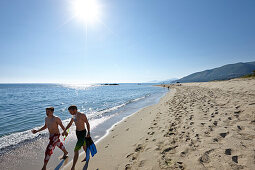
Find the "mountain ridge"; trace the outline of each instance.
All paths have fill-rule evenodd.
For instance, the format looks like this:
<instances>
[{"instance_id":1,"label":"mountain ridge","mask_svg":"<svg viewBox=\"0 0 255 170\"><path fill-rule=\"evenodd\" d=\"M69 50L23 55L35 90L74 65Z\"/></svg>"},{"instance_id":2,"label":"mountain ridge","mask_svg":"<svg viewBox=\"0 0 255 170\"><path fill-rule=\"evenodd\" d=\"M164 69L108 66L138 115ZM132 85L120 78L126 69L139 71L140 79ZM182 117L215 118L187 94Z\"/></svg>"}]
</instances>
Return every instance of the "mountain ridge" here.
<instances>
[{"instance_id":1,"label":"mountain ridge","mask_svg":"<svg viewBox=\"0 0 255 170\"><path fill-rule=\"evenodd\" d=\"M254 69L255 71L255 61L251 62L240 62L232 64L223 65L223 66L198 72L193 73L180 79L173 81L172 82L172 83L177 82L183 83L188 82L204 82L218 80L225 80L229 79L236 78L249 74L251 74Z\"/></svg>"}]
</instances>

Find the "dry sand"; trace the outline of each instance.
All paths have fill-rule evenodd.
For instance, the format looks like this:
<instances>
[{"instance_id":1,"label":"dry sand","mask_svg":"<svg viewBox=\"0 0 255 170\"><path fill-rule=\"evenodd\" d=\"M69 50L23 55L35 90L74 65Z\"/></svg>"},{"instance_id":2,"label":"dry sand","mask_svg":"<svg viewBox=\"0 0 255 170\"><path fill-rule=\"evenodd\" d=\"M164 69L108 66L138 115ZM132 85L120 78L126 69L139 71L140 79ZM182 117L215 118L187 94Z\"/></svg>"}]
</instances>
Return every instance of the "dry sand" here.
<instances>
[{"instance_id":1,"label":"dry sand","mask_svg":"<svg viewBox=\"0 0 255 170\"><path fill-rule=\"evenodd\" d=\"M161 99L158 104L145 108L138 112L127 118L110 130L109 134L97 144L98 154L90 160L88 164L80 163L81 159L84 158L84 154L80 156L76 169L94 169L104 170L127 169L197 169L255 169L255 79L233 79L235 80L200 83L187 83L180 86L170 85L171 91ZM69 164L65 169L71 169Z\"/></svg>"}]
</instances>

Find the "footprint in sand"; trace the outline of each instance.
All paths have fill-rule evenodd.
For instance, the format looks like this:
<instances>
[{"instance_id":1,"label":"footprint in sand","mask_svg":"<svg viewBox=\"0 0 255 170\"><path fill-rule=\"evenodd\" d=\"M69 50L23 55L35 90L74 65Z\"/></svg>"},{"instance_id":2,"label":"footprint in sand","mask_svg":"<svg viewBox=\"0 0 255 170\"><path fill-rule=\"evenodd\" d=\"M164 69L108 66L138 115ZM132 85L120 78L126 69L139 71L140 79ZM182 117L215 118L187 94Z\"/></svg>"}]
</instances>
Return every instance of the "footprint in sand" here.
<instances>
[{"instance_id":1,"label":"footprint in sand","mask_svg":"<svg viewBox=\"0 0 255 170\"><path fill-rule=\"evenodd\" d=\"M125 170L130 170L131 169L131 165L129 164L128 163L125 167Z\"/></svg>"},{"instance_id":2,"label":"footprint in sand","mask_svg":"<svg viewBox=\"0 0 255 170\"><path fill-rule=\"evenodd\" d=\"M203 126L207 123L201 123L202 127Z\"/></svg>"},{"instance_id":3,"label":"footprint in sand","mask_svg":"<svg viewBox=\"0 0 255 170\"><path fill-rule=\"evenodd\" d=\"M189 150L187 149L186 149L180 153L181 158L182 157L186 156Z\"/></svg>"},{"instance_id":4,"label":"footprint in sand","mask_svg":"<svg viewBox=\"0 0 255 170\"><path fill-rule=\"evenodd\" d=\"M213 150L213 149L210 150L205 152L199 159L199 161L201 164L208 163L210 162L209 155Z\"/></svg>"},{"instance_id":5,"label":"footprint in sand","mask_svg":"<svg viewBox=\"0 0 255 170\"><path fill-rule=\"evenodd\" d=\"M228 131L227 133L220 133L220 135L223 139L224 138L228 135Z\"/></svg>"},{"instance_id":6,"label":"footprint in sand","mask_svg":"<svg viewBox=\"0 0 255 170\"><path fill-rule=\"evenodd\" d=\"M161 154L165 154L165 153L170 151L178 147L178 145L170 147L169 147L165 149L161 152Z\"/></svg>"},{"instance_id":7,"label":"footprint in sand","mask_svg":"<svg viewBox=\"0 0 255 170\"><path fill-rule=\"evenodd\" d=\"M218 142L220 140L218 138L214 138L213 141L214 142Z\"/></svg>"},{"instance_id":8,"label":"footprint in sand","mask_svg":"<svg viewBox=\"0 0 255 170\"><path fill-rule=\"evenodd\" d=\"M149 132L146 134L152 135L156 132Z\"/></svg>"},{"instance_id":9,"label":"footprint in sand","mask_svg":"<svg viewBox=\"0 0 255 170\"><path fill-rule=\"evenodd\" d=\"M242 130L241 126L237 125L237 128L240 130Z\"/></svg>"},{"instance_id":10,"label":"footprint in sand","mask_svg":"<svg viewBox=\"0 0 255 170\"><path fill-rule=\"evenodd\" d=\"M235 111L234 114L235 117L238 118L239 118L239 116L241 112L242 111Z\"/></svg>"},{"instance_id":11,"label":"footprint in sand","mask_svg":"<svg viewBox=\"0 0 255 170\"><path fill-rule=\"evenodd\" d=\"M143 167L145 163L145 160L141 160L143 161L140 161L138 166L141 167Z\"/></svg>"},{"instance_id":12,"label":"footprint in sand","mask_svg":"<svg viewBox=\"0 0 255 170\"><path fill-rule=\"evenodd\" d=\"M238 163L238 156L232 156L232 161L236 163Z\"/></svg>"},{"instance_id":13,"label":"footprint in sand","mask_svg":"<svg viewBox=\"0 0 255 170\"><path fill-rule=\"evenodd\" d=\"M142 150L143 148L141 144L138 144L137 148L136 146L135 152L138 152Z\"/></svg>"},{"instance_id":14,"label":"footprint in sand","mask_svg":"<svg viewBox=\"0 0 255 170\"><path fill-rule=\"evenodd\" d=\"M135 153L131 153L127 155L126 158L128 158L134 154Z\"/></svg>"},{"instance_id":15,"label":"footprint in sand","mask_svg":"<svg viewBox=\"0 0 255 170\"><path fill-rule=\"evenodd\" d=\"M132 161L136 160L137 158L138 157L134 155L132 158Z\"/></svg>"},{"instance_id":16,"label":"footprint in sand","mask_svg":"<svg viewBox=\"0 0 255 170\"><path fill-rule=\"evenodd\" d=\"M226 155L231 155L232 149L226 149L225 152Z\"/></svg>"}]
</instances>

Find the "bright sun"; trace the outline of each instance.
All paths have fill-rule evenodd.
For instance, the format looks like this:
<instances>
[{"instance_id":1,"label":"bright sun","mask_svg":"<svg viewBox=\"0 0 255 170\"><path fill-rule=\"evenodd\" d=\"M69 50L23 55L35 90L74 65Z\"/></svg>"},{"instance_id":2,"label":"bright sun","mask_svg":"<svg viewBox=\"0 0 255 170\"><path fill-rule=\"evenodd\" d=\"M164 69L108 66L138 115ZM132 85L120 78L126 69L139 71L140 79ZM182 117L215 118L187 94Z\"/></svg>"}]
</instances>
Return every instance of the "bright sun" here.
<instances>
[{"instance_id":1,"label":"bright sun","mask_svg":"<svg viewBox=\"0 0 255 170\"><path fill-rule=\"evenodd\" d=\"M98 0L73 0L72 3L72 7L74 15L77 18L83 22L87 23L96 22L94 21L98 20L100 9L99 10L99 5L97 1Z\"/></svg>"}]
</instances>

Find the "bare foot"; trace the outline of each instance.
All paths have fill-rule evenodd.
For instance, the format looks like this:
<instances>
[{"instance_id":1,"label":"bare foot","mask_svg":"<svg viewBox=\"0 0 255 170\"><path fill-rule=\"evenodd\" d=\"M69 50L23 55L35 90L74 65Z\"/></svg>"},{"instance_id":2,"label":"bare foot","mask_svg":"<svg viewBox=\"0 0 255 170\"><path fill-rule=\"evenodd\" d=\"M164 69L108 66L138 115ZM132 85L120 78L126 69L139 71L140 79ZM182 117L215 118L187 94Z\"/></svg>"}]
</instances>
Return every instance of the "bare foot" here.
<instances>
[{"instance_id":1,"label":"bare foot","mask_svg":"<svg viewBox=\"0 0 255 170\"><path fill-rule=\"evenodd\" d=\"M86 156L85 158L80 162L85 162L86 160Z\"/></svg>"},{"instance_id":2,"label":"bare foot","mask_svg":"<svg viewBox=\"0 0 255 170\"><path fill-rule=\"evenodd\" d=\"M60 158L62 159L66 159L68 156L68 152L64 153L64 155Z\"/></svg>"}]
</instances>

